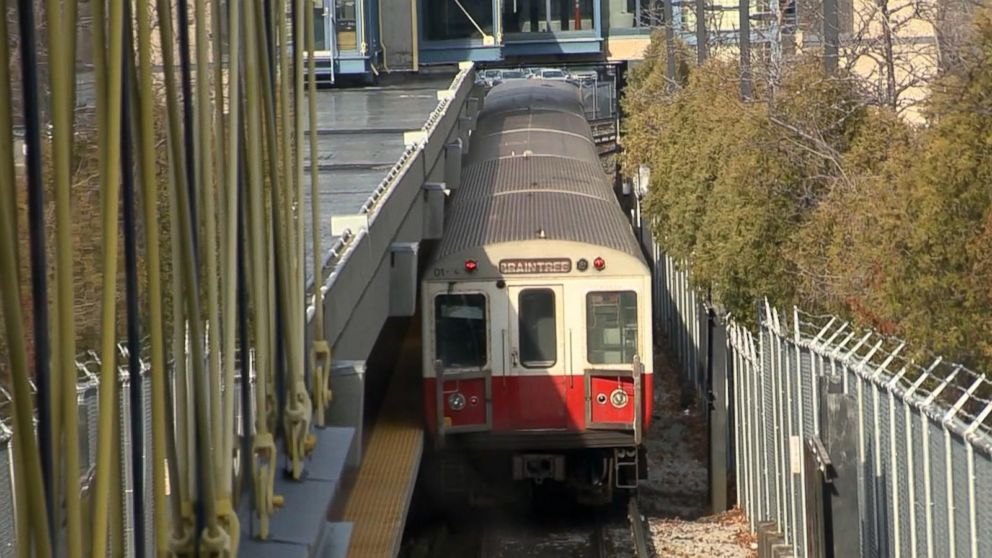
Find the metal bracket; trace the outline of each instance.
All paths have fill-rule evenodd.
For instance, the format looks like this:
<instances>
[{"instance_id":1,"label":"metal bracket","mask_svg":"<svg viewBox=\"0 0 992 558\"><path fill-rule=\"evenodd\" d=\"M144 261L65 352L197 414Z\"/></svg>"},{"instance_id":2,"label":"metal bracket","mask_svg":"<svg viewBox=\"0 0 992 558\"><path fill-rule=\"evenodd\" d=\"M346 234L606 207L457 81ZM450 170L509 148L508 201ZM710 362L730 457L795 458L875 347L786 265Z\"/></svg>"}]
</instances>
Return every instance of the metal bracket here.
<instances>
[{"instance_id":1,"label":"metal bracket","mask_svg":"<svg viewBox=\"0 0 992 558\"><path fill-rule=\"evenodd\" d=\"M815 462L817 467L823 474L825 482L832 483L833 479L837 477L836 471L829 455L821 440L817 437L810 437L807 441L811 454Z\"/></svg>"},{"instance_id":2,"label":"metal bracket","mask_svg":"<svg viewBox=\"0 0 992 558\"><path fill-rule=\"evenodd\" d=\"M314 366L312 377L311 395L314 414L314 423L319 427L325 426L325 411L334 397L329 385L331 354L330 346L324 339L313 341L312 348L312 359Z\"/></svg>"}]
</instances>

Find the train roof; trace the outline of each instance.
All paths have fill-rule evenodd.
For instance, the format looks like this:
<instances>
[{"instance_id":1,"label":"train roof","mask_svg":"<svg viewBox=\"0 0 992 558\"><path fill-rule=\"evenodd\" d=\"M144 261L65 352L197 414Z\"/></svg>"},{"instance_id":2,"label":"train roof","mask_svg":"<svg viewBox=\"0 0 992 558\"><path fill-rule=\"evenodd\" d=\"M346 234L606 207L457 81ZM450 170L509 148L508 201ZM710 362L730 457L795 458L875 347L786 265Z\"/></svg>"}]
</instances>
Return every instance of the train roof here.
<instances>
[{"instance_id":1,"label":"train roof","mask_svg":"<svg viewBox=\"0 0 992 558\"><path fill-rule=\"evenodd\" d=\"M542 239L572 241L614 249L644 261L639 245L600 162L576 87L568 83L529 80L502 84L493 88L487 97L470 144L470 153L446 220L444 237L438 249L437 258L441 259L462 251L500 243Z\"/></svg>"}]
</instances>

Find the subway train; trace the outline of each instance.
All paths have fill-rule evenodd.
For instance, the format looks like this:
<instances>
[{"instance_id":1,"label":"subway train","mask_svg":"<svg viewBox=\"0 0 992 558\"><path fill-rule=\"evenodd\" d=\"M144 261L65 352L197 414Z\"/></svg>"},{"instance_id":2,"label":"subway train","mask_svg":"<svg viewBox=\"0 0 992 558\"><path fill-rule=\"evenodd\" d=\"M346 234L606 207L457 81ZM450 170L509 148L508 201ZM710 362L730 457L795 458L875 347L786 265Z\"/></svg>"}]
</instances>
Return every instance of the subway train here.
<instances>
[{"instance_id":1,"label":"subway train","mask_svg":"<svg viewBox=\"0 0 992 558\"><path fill-rule=\"evenodd\" d=\"M532 80L502 83L487 93L463 166L460 185L453 193L442 236L425 270L421 286L423 353L423 405L432 456L431 462L447 491L474 490L480 487L454 486L468 478L488 485L488 475L504 475L510 484L556 485L573 490L587 501L611 501L617 489L631 489L646 475L642 439L652 416L651 271L600 161L576 86L562 82Z\"/></svg>"}]
</instances>

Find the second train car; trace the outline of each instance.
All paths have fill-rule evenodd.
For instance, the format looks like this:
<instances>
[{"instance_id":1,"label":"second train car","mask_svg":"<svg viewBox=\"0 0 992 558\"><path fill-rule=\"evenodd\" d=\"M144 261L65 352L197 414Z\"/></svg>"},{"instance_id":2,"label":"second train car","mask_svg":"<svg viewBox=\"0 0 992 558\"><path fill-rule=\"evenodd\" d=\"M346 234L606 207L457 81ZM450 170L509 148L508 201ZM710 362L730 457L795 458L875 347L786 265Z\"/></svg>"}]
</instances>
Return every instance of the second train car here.
<instances>
[{"instance_id":1,"label":"second train car","mask_svg":"<svg viewBox=\"0 0 992 558\"><path fill-rule=\"evenodd\" d=\"M614 488L633 488L645 474L642 439L652 415L651 271L601 164L576 86L565 83L533 80L502 84L489 91L470 142L470 150L446 220L444 234L422 280L424 400L427 427L440 453L457 449L471 453L473 462L519 480L558 482L600 499L611 500ZM448 474L448 481L466 475Z\"/></svg>"}]
</instances>

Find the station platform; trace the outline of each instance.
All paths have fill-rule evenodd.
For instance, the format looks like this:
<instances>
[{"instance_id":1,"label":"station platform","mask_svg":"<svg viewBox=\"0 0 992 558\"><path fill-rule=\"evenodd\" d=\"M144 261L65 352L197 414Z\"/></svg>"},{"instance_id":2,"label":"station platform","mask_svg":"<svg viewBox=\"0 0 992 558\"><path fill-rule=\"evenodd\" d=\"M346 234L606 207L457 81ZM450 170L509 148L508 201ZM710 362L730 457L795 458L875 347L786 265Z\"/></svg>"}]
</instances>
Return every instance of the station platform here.
<instances>
[{"instance_id":1,"label":"station platform","mask_svg":"<svg viewBox=\"0 0 992 558\"><path fill-rule=\"evenodd\" d=\"M401 369L394 379L383 403L383 409L370 434L363 462L346 505L343 520L354 525L348 557L353 558L393 558L400 550L408 510L411 502L423 451L424 433L419 402L419 384L412 375L406 376Z\"/></svg>"}]
</instances>

